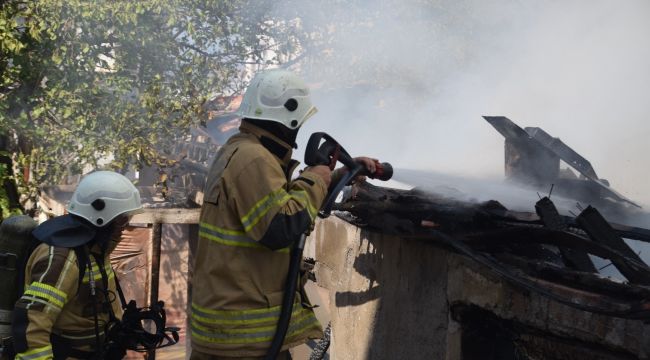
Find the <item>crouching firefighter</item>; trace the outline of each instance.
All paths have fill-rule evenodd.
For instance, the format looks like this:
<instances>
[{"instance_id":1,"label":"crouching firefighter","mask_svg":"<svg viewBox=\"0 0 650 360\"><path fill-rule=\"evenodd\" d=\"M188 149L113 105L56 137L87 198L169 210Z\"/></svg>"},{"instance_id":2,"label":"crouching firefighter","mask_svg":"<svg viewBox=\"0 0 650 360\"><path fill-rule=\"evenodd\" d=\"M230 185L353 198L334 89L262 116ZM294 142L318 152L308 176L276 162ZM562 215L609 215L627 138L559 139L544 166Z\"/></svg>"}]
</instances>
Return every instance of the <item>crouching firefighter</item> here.
<instances>
[{"instance_id":1,"label":"crouching firefighter","mask_svg":"<svg viewBox=\"0 0 650 360\"><path fill-rule=\"evenodd\" d=\"M68 207L68 214L46 221L32 231L32 247L19 282L24 288L13 310L11 330L13 346L17 359L57 359L74 358L81 359L122 358L125 354L126 348L120 340L128 330L121 319L123 306L131 319L140 311L133 302L127 308L109 260L109 255L118 243L122 232L132 215L143 211L138 190L127 178L117 173L108 171L98 171L84 177L76 189ZM160 309L164 323L164 312L160 303Z\"/></svg>"}]
</instances>

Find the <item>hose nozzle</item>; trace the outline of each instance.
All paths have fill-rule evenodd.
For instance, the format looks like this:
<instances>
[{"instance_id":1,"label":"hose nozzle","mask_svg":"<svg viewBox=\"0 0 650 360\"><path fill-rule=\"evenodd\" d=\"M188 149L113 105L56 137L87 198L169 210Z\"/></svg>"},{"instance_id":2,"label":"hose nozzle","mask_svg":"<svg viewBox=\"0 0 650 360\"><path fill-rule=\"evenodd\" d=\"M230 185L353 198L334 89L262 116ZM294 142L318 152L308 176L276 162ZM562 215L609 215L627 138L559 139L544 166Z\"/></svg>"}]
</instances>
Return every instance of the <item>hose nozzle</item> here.
<instances>
[{"instance_id":1,"label":"hose nozzle","mask_svg":"<svg viewBox=\"0 0 650 360\"><path fill-rule=\"evenodd\" d=\"M364 175L372 179L378 179L376 180L386 181L392 178L393 174L393 168L391 164L386 162L381 163L378 161L376 161L375 164L376 169L374 173L371 174L366 171L362 171L362 175Z\"/></svg>"}]
</instances>

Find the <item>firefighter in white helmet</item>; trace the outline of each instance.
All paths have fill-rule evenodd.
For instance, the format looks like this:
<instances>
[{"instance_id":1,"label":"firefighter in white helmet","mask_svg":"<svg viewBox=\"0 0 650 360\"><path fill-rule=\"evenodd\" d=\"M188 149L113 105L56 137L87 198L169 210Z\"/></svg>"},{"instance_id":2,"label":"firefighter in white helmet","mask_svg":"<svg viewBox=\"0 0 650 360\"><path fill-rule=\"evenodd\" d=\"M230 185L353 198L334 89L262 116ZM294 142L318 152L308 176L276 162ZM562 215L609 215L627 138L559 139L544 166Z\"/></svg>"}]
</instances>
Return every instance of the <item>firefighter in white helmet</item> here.
<instances>
[{"instance_id":1,"label":"firefighter in white helmet","mask_svg":"<svg viewBox=\"0 0 650 360\"><path fill-rule=\"evenodd\" d=\"M278 320L290 258L289 250L299 236L310 228L325 197L331 181L331 172L328 166L307 167L292 181L292 174L299 163L291 158L298 130L317 111L311 102L309 88L298 76L287 70L276 69L259 72L248 86L239 111L242 121L239 133L230 138L220 150L209 170L205 188L200 220L198 249L194 268L190 328L192 347L191 359L257 359L263 357L269 348ZM301 288L296 296L288 332L279 359L291 358L287 349L323 335L321 328ZM359 158L370 170L374 173L374 161L367 158Z\"/></svg>"},{"instance_id":2,"label":"firefighter in white helmet","mask_svg":"<svg viewBox=\"0 0 650 360\"><path fill-rule=\"evenodd\" d=\"M138 190L125 176L109 171L98 171L85 176L75 190L68 207L68 214L51 219L38 226L32 233L37 245L27 260L24 275L24 292L16 304L13 315L12 328L13 341L17 359L52 359L77 358L82 359L96 357L104 336L104 324L120 317L121 305L117 298L115 278L109 259L109 254L119 240L120 233L127 224L131 215L141 211L142 207Z\"/></svg>"}]
</instances>

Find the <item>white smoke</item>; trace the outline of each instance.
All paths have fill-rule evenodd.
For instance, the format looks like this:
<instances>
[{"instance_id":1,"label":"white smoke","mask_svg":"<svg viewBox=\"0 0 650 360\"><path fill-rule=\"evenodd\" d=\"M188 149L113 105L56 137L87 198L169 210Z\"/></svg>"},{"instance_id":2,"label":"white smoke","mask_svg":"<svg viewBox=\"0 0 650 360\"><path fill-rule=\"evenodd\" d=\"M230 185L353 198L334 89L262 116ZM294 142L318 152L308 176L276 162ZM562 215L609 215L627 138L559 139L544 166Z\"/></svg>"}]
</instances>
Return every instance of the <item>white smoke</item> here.
<instances>
[{"instance_id":1,"label":"white smoke","mask_svg":"<svg viewBox=\"0 0 650 360\"><path fill-rule=\"evenodd\" d=\"M409 0L333 2L299 1L280 1L277 12L290 11L300 16L305 27L330 24L334 39L328 46L333 56L325 66L305 65L302 69L314 88L314 101L321 111L305 125L299 137L301 148L312 131L325 131L341 142L352 155L370 155L392 163L397 168L413 168L473 177L503 177L503 137L482 119L481 115L505 115L523 127L536 126L561 139L590 161L600 177L608 179L613 187L632 200L650 204L650 169L646 156L650 151L650 126L646 119L650 111L650 47L647 40L650 36L650 2L639 0L621 2L600 0L531 2L498 0L486 1L453 0L432 2Z\"/></svg>"}]
</instances>

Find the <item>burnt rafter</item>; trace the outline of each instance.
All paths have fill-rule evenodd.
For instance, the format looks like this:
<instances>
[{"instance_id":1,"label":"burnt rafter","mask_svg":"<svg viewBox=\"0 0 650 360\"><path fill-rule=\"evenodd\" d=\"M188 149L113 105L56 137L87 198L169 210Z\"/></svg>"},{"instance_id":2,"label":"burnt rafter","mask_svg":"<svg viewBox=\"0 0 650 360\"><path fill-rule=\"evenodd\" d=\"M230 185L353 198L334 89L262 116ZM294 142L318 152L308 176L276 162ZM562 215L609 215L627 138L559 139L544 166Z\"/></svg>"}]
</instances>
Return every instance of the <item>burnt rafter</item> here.
<instances>
[{"instance_id":1,"label":"burnt rafter","mask_svg":"<svg viewBox=\"0 0 650 360\"><path fill-rule=\"evenodd\" d=\"M558 138L553 137L540 128L530 127L523 129L505 116L484 116L485 120L493 126L505 138L506 150L506 173L507 177L522 183L546 189L548 185L555 184L561 193L569 194L569 197L588 203L598 203L625 212L628 205L639 209L641 207L636 203L619 193L610 186L607 180L598 178L596 173L590 162L564 143ZM561 160L579 173L584 179L563 176L559 166Z\"/></svg>"},{"instance_id":2,"label":"burnt rafter","mask_svg":"<svg viewBox=\"0 0 650 360\"><path fill-rule=\"evenodd\" d=\"M559 302L585 311L626 318L650 320L650 287L650 268L624 244L621 236L647 241L650 230L607 223L592 207L576 219L559 215L549 198L542 199L537 205L537 213L512 212L496 201L477 203L464 202L416 190L403 190L377 187L367 183L354 184L341 203L335 205L339 216L359 226L386 233L394 234L406 239L420 239L449 248L483 265L515 286L547 296ZM627 279L628 283L619 283L600 277L587 254L591 254L611 261Z\"/></svg>"},{"instance_id":3,"label":"burnt rafter","mask_svg":"<svg viewBox=\"0 0 650 360\"><path fill-rule=\"evenodd\" d=\"M348 219L353 223L357 221L359 225L374 227L382 231L390 233L396 233L393 229L379 221L373 226L373 220L371 215L377 215L381 218L393 216L413 224L413 231L420 227L422 221L432 222L434 227L438 228L442 227L463 232L484 226L493 227L505 224L513 224L517 226L544 226L544 221L537 213L523 212L509 210L498 202L493 200L480 203L470 203L435 194L423 192L417 189L406 190L378 187L365 182L354 186L344 196L345 201L335 204L334 210L348 211L356 216L356 219ZM650 242L650 229L636 227L609 222L609 224L618 236L628 239ZM576 218L560 215L561 221L565 223L569 231L576 232L584 232L583 228L576 222Z\"/></svg>"},{"instance_id":4,"label":"burnt rafter","mask_svg":"<svg viewBox=\"0 0 650 360\"><path fill-rule=\"evenodd\" d=\"M567 231L569 227L566 221L562 218L554 204L548 197L544 197L535 204L535 209L541 220L547 228L560 231ZM559 247L559 252L567 265L578 270L590 272L598 272L588 255L588 253L579 249L575 249L564 247Z\"/></svg>"},{"instance_id":5,"label":"burnt rafter","mask_svg":"<svg viewBox=\"0 0 650 360\"><path fill-rule=\"evenodd\" d=\"M597 274L587 272L568 269L548 262L532 260L527 258L511 254L504 253L495 255L495 258L504 263L509 264L519 269L530 276L540 276L547 280L555 282L567 286L571 286L584 291L594 291L602 293L612 298L627 300L635 299L639 301L646 299L650 299L650 287L646 286L629 286L628 284L612 281Z\"/></svg>"},{"instance_id":6,"label":"burnt rafter","mask_svg":"<svg viewBox=\"0 0 650 360\"><path fill-rule=\"evenodd\" d=\"M627 278L631 282L646 285L650 285L650 271L645 263L641 260L627 257L618 251L604 244L602 244L572 233L542 228L535 229L531 228L523 228L511 227L472 235L466 238L466 242L474 247L488 252L500 245L506 245L516 243L518 246L530 244L550 244L562 248L583 251L604 258L611 260L618 269L624 274L631 274L636 281Z\"/></svg>"}]
</instances>

